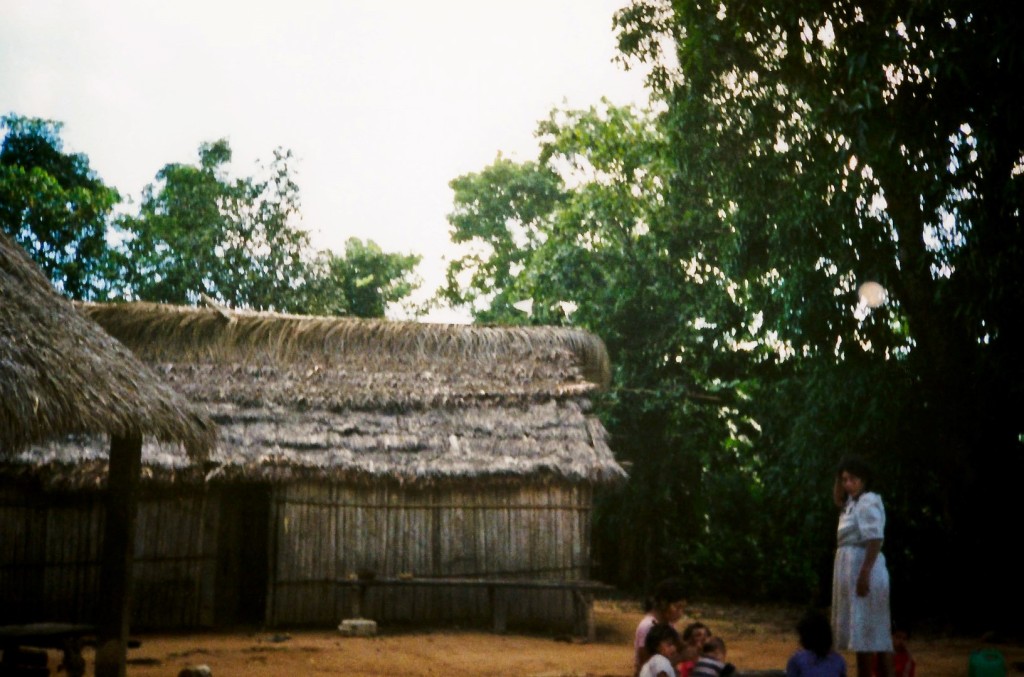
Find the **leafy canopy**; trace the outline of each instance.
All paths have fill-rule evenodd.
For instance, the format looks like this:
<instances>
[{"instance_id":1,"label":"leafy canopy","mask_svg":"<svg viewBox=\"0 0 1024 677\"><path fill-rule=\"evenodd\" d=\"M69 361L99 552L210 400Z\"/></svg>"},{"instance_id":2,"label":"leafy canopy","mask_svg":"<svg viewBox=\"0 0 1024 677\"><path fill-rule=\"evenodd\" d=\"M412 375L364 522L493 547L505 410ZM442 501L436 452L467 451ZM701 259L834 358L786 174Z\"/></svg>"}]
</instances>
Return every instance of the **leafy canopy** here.
<instances>
[{"instance_id":1,"label":"leafy canopy","mask_svg":"<svg viewBox=\"0 0 1024 677\"><path fill-rule=\"evenodd\" d=\"M257 177L230 178L227 169L233 155L226 139L200 145L197 164L167 164L156 174L156 181L145 188L137 213L129 213L116 190L105 185L91 169L86 154L63 152L62 123L11 114L0 119L4 142L0 146L0 226L27 249L58 289L71 298L86 300L136 299L172 303L197 303L201 294L230 306L298 313L382 317L390 304L406 304L406 315L422 312L407 301L420 282L414 271L421 257L383 251L373 241L347 240L344 255L312 249L308 233L300 227L300 196L290 152L278 149L269 167L260 167Z\"/></svg>"},{"instance_id":2,"label":"leafy canopy","mask_svg":"<svg viewBox=\"0 0 1024 677\"><path fill-rule=\"evenodd\" d=\"M708 551L720 556L728 547L746 562L757 561L756 541L736 531L755 502L746 491L749 469L743 465L721 486L701 486L704 468L722 463L735 467L738 451L750 445L751 423L737 407L745 353L735 348L750 330L731 333L730 319L743 315L733 283L707 261L697 229L681 230L668 207L672 169L668 137L654 112L604 103L584 110L556 110L537 126L541 149L537 160L517 164L500 157L483 171L454 179L455 208L450 219L453 241L465 244L469 250L450 264L446 298L469 305L478 321L569 323L592 330L606 341L614 367L612 389L598 404L613 437L617 454L630 468L630 483L599 502L595 547L598 558L606 562L605 576L627 581L654 575L648 564L652 559L695 568L711 564L692 543L705 532L706 516L718 506L731 506L733 514L717 522ZM692 215L686 220L699 226L700 219Z\"/></svg>"},{"instance_id":3,"label":"leafy canopy","mask_svg":"<svg viewBox=\"0 0 1024 677\"><path fill-rule=\"evenodd\" d=\"M1008 480L1022 471L1021 376L1021 214L1024 132L1014 121L1022 108L1022 28L988 4L936 2L721 2L638 0L615 17L624 58L654 64L652 85L667 107L664 121L674 163L671 208L681 225L694 206L715 217L704 242L715 265L749 292L748 314L757 315L779 346L777 356L761 365L763 393L752 401L764 432L755 446L765 459L764 487L794 487L794 473L823 472L842 451L863 450L879 464L894 490L894 529L908 529L911 545L897 550L894 572L921 611L935 603L927 594L942 579L977 570L976 554L997 537L989 517L1012 511ZM858 307L857 286L866 279L882 283L888 291L888 303L874 310ZM1014 582L1007 569L981 577L993 599ZM941 612L967 609L979 590L965 591Z\"/></svg>"},{"instance_id":4,"label":"leafy canopy","mask_svg":"<svg viewBox=\"0 0 1024 677\"><path fill-rule=\"evenodd\" d=\"M104 297L108 288L106 281L116 260L106 241L107 223L113 209L120 199L118 192L104 184L91 168L85 154L64 153L61 135L62 123L10 114L0 118L0 128L4 133L0 151L0 226L26 249L60 291L75 299L95 299Z\"/></svg>"},{"instance_id":5,"label":"leafy canopy","mask_svg":"<svg viewBox=\"0 0 1024 677\"><path fill-rule=\"evenodd\" d=\"M834 522L829 502L832 466L842 453L860 452L877 464L890 515L888 552L901 603L927 616L968 611L977 591L965 588L937 606L934 590L963 571L973 571L991 600L1021 586L1009 566L975 556L1001 537L996 515L1015 514L1014 483L1024 469L1021 350L1021 217L1024 129L1013 123L1022 107L1022 28L987 7L966 3L902 2L873 5L854 2L705 3L694 0L637 0L616 15L623 62L653 65L650 83L660 110L656 115L605 105L585 111L556 111L538 128L543 150L535 162L516 164L502 158L478 173L454 180L453 240L468 248L449 268L445 298L469 305L479 321L576 322L606 338L615 368L613 389L599 405L619 455L632 466L630 484L599 505L595 545L613 579L647 582L682 569L706 591L827 601ZM865 280L885 285L887 303L868 309L856 291ZM993 623L1011 620L991 609Z\"/></svg>"},{"instance_id":6,"label":"leafy canopy","mask_svg":"<svg viewBox=\"0 0 1024 677\"><path fill-rule=\"evenodd\" d=\"M129 263L126 273L130 288L140 299L177 304L196 303L201 293L230 306L261 310L286 308L306 268L301 255L310 246L308 233L296 226L299 212L299 190L290 173L291 153L278 150L261 177L228 178L225 166L231 159L231 149L226 139L200 145L198 165L168 164L156 174L157 183L145 187L138 214L123 217L118 225L125 232Z\"/></svg>"},{"instance_id":7,"label":"leafy canopy","mask_svg":"<svg viewBox=\"0 0 1024 677\"><path fill-rule=\"evenodd\" d=\"M117 224L123 232L128 258L124 269L127 294L143 300L194 305L202 294L231 307L299 313L383 317L389 304L405 300L419 284L413 273L420 260L419 256L383 252L373 241L347 240L344 257L329 251L314 252L307 232L300 227L300 190L294 178L292 153L277 149L272 162L255 176L230 178L226 169L233 156L227 140L201 144L197 164L168 164L157 173L156 182L146 187L137 215L124 216Z\"/></svg>"},{"instance_id":8,"label":"leafy canopy","mask_svg":"<svg viewBox=\"0 0 1024 677\"><path fill-rule=\"evenodd\" d=\"M421 259L420 255L383 252L375 242L351 238L346 241L344 255L340 256L329 250L320 251L308 265L303 283L297 290L296 307L306 314L321 315L349 315L359 317L383 317L390 304L403 304L407 311L416 314L419 310L408 304L409 297L421 284L414 272Z\"/></svg>"}]
</instances>

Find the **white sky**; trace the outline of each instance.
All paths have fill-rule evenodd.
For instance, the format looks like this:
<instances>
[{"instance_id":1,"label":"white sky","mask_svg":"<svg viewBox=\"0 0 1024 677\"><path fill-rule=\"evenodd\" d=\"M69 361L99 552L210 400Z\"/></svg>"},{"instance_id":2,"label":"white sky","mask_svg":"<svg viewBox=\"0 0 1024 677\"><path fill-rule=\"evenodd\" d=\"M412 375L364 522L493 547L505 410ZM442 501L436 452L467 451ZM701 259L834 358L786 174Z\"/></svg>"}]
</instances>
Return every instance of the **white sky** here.
<instances>
[{"instance_id":1,"label":"white sky","mask_svg":"<svg viewBox=\"0 0 1024 677\"><path fill-rule=\"evenodd\" d=\"M450 247L446 217L452 206L448 182L459 175L480 170L501 153L518 161L535 158L534 126L556 105L587 107L606 95L615 104L646 103L640 72L625 72L611 60L615 54L611 15L628 0L298 0L287 2L218 0L0 0L0 112L63 121L65 150L85 153L102 179L133 199L168 162L195 162L199 143L227 137L234 152L234 174L253 175L256 161L269 162L276 146L293 150L303 205L303 226L311 232L316 246L341 251L348 236L374 240L386 250L422 254L424 287L431 292L443 279L443 257ZM437 312L430 319L444 321L459 317Z\"/></svg>"}]
</instances>

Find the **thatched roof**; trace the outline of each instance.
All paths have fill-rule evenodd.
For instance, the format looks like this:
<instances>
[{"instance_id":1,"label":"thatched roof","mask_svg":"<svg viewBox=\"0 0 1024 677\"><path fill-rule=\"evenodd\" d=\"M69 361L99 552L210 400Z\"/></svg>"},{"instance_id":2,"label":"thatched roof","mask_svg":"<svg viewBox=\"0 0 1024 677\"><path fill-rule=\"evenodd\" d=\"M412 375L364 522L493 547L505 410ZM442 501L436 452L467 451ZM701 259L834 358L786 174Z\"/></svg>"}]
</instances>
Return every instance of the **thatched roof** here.
<instances>
[{"instance_id":1,"label":"thatched roof","mask_svg":"<svg viewBox=\"0 0 1024 677\"><path fill-rule=\"evenodd\" d=\"M5 234L0 231L0 458L11 456L30 445L72 434L153 438L183 444L197 457L204 455L215 441L216 430L210 418L164 383L132 353L76 310L71 303L59 295L26 253Z\"/></svg>"},{"instance_id":2,"label":"thatched roof","mask_svg":"<svg viewBox=\"0 0 1024 677\"><path fill-rule=\"evenodd\" d=\"M336 318L319 318L142 304L88 305L79 309L117 337L189 399L207 406L220 428L218 448L205 470L207 477L282 480L297 477L384 477L403 481L466 477L513 477L538 474L580 481L604 481L625 477L607 446L605 430L589 410L588 394L607 384L609 369L606 350L599 338L580 330L561 328L500 328ZM174 462L153 445L143 451L152 474L180 478L198 471L174 466ZM77 450L38 450L35 462L57 462L90 455L85 445Z\"/></svg>"}]
</instances>

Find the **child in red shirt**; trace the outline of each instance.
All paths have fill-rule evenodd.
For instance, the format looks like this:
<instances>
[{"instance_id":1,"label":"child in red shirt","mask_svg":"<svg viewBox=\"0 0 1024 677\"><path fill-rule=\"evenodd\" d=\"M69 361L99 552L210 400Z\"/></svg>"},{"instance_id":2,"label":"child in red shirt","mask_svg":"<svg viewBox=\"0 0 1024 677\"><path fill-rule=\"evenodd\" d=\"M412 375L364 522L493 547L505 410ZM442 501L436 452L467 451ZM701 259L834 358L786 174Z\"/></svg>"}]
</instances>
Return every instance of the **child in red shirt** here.
<instances>
[{"instance_id":1,"label":"child in red shirt","mask_svg":"<svg viewBox=\"0 0 1024 677\"><path fill-rule=\"evenodd\" d=\"M907 644L909 637L909 633L905 630L895 626L892 632L893 652L893 674L897 677L916 677L916 664L908 649ZM879 673L877 659L872 666L872 674L877 677Z\"/></svg>"}]
</instances>

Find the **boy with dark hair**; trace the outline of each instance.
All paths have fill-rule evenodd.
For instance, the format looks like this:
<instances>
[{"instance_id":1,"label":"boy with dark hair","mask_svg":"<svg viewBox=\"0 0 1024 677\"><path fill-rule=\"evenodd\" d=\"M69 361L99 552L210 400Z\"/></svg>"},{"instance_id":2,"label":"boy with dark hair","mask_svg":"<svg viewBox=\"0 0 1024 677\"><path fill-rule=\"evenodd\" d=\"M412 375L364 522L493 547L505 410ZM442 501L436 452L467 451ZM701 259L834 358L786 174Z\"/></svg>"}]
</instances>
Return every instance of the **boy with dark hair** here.
<instances>
[{"instance_id":1,"label":"boy with dark hair","mask_svg":"<svg viewBox=\"0 0 1024 677\"><path fill-rule=\"evenodd\" d=\"M673 663L679 642L679 634L672 625L664 623L654 625L647 634L645 640L645 648L650 658L641 668L639 672L639 677L676 677L676 672Z\"/></svg>"},{"instance_id":2,"label":"boy with dark hair","mask_svg":"<svg viewBox=\"0 0 1024 677\"><path fill-rule=\"evenodd\" d=\"M846 663L842 656L833 650L833 636L829 621L822 613L811 611L802 617L797 626L801 650L795 653L787 662L786 677L847 677Z\"/></svg>"}]
</instances>

